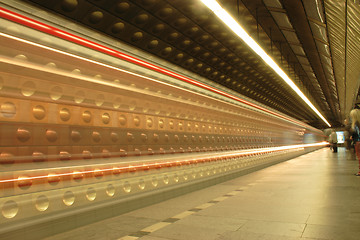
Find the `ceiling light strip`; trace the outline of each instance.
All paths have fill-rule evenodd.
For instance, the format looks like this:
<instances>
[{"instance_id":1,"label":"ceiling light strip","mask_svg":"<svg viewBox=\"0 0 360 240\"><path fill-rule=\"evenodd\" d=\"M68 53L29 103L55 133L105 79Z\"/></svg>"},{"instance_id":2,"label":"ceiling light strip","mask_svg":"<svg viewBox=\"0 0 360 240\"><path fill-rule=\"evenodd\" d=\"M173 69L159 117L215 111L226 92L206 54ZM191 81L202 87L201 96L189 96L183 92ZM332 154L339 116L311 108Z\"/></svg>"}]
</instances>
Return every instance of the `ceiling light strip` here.
<instances>
[{"instance_id":1,"label":"ceiling light strip","mask_svg":"<svg viewBox=\"0 0 360 240\"><path fill-rule=\"evenodd\" d=\"M287 75L276 63L260 46L234 19L229 13L218 4L216 0L200 0L212 11L213 11L216 16L221 20L238 36L257 54L289 85L307 104L330 128L331 126L329 123L315 107L305 95L301 91Z\"/></svg>"},{"instance_id":2,"label":"ceiling light strip","mask_svg":"<svg viewBox=\"0 0 360 240\"><path fill-rule=\"evenodd\" d=\"M115 57L135 64L146 68L166 75L191 84L193 85L224 96L252 107L291 122L305 127L309 127L309 125L272 111L263 107L259 106L255 104L212 87L197 81L160 67L142 60L123 53L119 51L110 48L75 35L54 27L35 20L1 7L0 8L0 17L20 24L31 28L63 39L86 47Z\"/></svg>"}]
</instances>

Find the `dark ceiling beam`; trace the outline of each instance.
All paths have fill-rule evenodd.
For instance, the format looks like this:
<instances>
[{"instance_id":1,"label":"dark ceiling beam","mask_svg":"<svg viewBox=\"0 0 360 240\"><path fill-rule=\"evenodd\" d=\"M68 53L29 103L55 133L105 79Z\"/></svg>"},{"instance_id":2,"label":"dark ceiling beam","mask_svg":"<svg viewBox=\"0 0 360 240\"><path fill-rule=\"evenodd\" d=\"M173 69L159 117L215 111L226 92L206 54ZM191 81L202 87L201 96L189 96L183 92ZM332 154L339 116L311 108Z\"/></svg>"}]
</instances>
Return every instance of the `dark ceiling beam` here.
<instances>
[{"instance_id":1,"label":"dark ceiling beam","mask_svg":"<svg viewBox=\"0 0 360 240\"><path fill-rule=\"evenodd\" d=\"M282 55L282 58L288 62L299 77L302 76L300 80L310 93L310 94L316 98L319 96L315 93L313 88L308 88L309 84L308 85L309 80L305 71L300 64L298 59L287 40L284 36L281 30L272 17L269 11L265 5L264 5L262 0L240 0L244 5L253 16L254 18L258 20L258 24L262 27L263 31L270 37L273 45L278 48ZM298 108L307 113L305 118L310 120L313 117L317 118L316 114L294 93L291 98L292 104ZM286 91L280 95L291 95L292 91L289 86L288 89L291 91ZM275 11L286 13L285 9L273 8ZM235 14L235 8L232 9L226 9L233 14ZM294 29L285 29L287 30L294 31ZM279 66L283 63L278 62ZM272 52L270 49L266 51ZM261 42L258 43L261 45ZM300 102L301 108L299 105Z\"/></svg>"},{"instance_id":2,"label":"dark ceiling beam","mask_svg":"<svg viewBox=\"0 0 360 240\"><path fill-rule=\"evenodd\" d=\"M333 122L332 124L333 126L334 122L339 122L340 117L338 112L336 112L335 108L330 106L335 106L334 100L331 94L330 88L327 81L321 61L311 29L309 25L306 13L301 1L294 1L280 0L280 1L287 12L290 20L297 33L302 33L297 35L303 46L305 52L312 67L322 89L324 93L326 100L329 104L332 114L336 119L328 119ZM326 116L328 118L332 116Z\"/></svg>"}]
</instances>

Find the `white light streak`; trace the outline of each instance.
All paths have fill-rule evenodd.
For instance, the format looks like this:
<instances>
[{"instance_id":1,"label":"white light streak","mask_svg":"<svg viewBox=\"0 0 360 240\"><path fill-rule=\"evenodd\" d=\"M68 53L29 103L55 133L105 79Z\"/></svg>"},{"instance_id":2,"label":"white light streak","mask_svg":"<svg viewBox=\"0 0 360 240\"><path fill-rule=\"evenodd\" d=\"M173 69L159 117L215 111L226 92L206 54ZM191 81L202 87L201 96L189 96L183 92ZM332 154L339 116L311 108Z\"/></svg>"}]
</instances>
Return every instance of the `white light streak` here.
<instances>
[{"instance_id":1,"label":"white light streak","mask_svg":"<svg viewBox=\"0 0 360 240\"><path fill-rule=\"evenodd\" d=\"M212 11L213 11L216 16L221 20L239 37L257 54L263 59L266 64L267 64L283 79L305 102L330 128L331 126L329 123L316 108L310 101L287 75L277 64L260 46L233 18L229 13L218 4L216 0L200 0Z\"/></svg>"}]
</instances>

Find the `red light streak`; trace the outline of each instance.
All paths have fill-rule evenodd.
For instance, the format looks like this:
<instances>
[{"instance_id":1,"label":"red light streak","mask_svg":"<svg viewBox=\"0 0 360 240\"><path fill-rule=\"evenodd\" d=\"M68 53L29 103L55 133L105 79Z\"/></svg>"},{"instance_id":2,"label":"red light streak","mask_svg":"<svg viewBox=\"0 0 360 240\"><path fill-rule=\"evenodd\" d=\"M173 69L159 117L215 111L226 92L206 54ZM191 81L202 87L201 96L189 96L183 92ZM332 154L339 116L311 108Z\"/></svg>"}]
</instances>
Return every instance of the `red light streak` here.
<instances>
[{"instance_id":1,"label":"red light streak","mask_svg":"<svg viewBox=\"0 0 360 240\"><path fill-rule=\"evenodd\" d=\"M113 174L115 175L123 173L141 171L147 171L153 169L167 168L185 165L194 165L200 163L206 163L226 160L230 160L233 158L250 156L250 157L259 155L268 154L274 152L283 151L293 149L302 149L306 147L323 146L327 145L327 142L320 142L320 143L297 145L279 147L260 149L251 150L247 150L239 152L221 154L214 156L209 156L183 160L178 160L162 162L157 162L145 164L133 165L119 167L113 166L109 168L98 169L88 170L80 171L82 170L72 170L71 172L61 173L48 173L48 175L30 176L20 176L16 178L12 178L4 179L0 180L0 184L10 183L14 183L27 180L36 180L47 179L51 182L57 182L50 179L62 177L68 177L82 175L82 177L77 177L77 179L88 178L101 177L105 174Z\"/></svg>"}]
</instances>

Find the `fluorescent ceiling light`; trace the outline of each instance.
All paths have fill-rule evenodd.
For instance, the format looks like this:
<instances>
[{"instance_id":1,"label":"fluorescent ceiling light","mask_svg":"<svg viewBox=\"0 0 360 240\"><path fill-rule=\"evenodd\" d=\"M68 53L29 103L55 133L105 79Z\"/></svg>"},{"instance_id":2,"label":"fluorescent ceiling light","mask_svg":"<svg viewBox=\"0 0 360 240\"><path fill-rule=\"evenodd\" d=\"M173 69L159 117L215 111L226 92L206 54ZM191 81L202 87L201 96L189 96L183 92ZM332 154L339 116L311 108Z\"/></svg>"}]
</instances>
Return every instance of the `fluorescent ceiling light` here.
<instances>
[{"instance_id":1,"label":"fluorescent ceiling light","mask_svg":"<svg viewBox=\"0 0 360 240\"><path fill-rule=\"evenodd\" d=\"M214 14L218 17L238 36L257 54L290 86L307 104L330 128L331 126L329 123L315 107L305 95L301 91L287 75L277 64L260 46L233 18L229 13L218 4L216 0L201 0L210 10L214 12Z\"/></svg>"}]
</instances>

